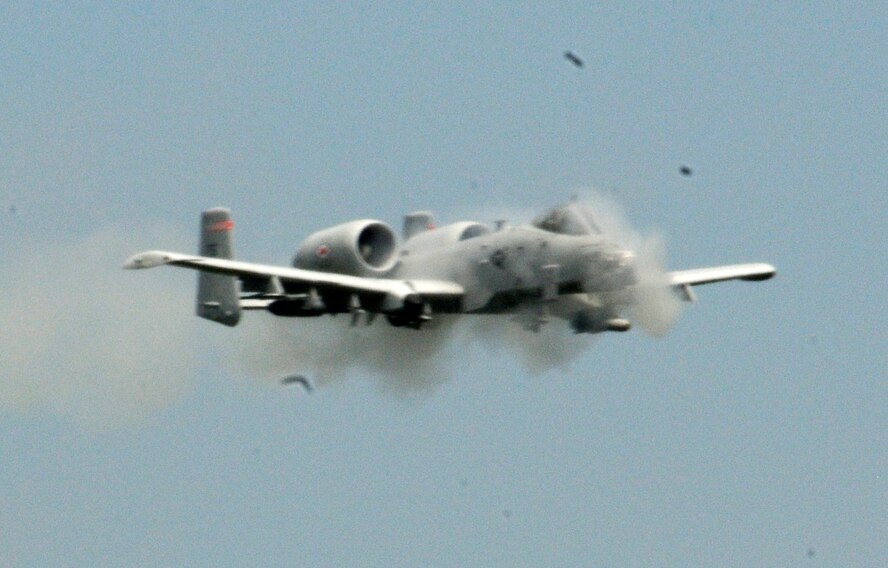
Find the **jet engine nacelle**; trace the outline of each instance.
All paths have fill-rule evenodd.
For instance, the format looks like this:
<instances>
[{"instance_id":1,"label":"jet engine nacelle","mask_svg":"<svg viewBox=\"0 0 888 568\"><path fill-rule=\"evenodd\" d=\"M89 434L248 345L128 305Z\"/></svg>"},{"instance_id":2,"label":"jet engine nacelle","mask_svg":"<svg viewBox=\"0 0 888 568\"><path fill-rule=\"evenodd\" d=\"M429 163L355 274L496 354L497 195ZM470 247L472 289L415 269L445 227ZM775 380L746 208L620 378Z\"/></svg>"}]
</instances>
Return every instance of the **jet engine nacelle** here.
<instances>
[{"instance_id":1,"label":"jet engine nacelle","mask_svg":"<svg viewBox=\"0 0 888 568\"><path fill-rule=\"evenodd\" d=\"M405 246L412 251L438 250L443 246L472 238L489 233L490 229L481 223L466 221L451 224L415 234L410 238Z\"/></svg>"},{"instance_id":2,"label":"jet engine nacelle","mask_svg":"<svg viewBox=\"0 0 888 568\"><path fill-rule=\"evenodd\" d=\"M393 230L383 222L372 220L358 220L315 232L303 241L298 248L293 261L293 266L297 268L326 272L333 272L357 276L383 276L392 269L397 259L398 239Z\"/></svg>"}]
</instances>

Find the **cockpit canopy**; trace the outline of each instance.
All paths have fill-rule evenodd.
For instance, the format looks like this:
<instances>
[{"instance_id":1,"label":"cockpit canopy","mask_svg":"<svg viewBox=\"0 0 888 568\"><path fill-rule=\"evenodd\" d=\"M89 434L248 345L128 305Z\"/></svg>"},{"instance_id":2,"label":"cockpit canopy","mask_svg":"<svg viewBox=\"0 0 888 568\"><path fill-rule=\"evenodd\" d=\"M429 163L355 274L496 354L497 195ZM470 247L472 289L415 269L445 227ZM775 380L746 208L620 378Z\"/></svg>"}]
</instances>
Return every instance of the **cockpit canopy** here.
<instances>
[{"instance_id":1,"label":"cockpit canopy","mask_svg":"<svg viewBox=\"0 0 888 568\"><path fill-rule=\"evenodd\" d=\"M566 204L552 209L534 219L532 225L537 228L545 231L558 234L580 236L601 233L589 215L574 204Z\"/></svg>"}]
</instances>

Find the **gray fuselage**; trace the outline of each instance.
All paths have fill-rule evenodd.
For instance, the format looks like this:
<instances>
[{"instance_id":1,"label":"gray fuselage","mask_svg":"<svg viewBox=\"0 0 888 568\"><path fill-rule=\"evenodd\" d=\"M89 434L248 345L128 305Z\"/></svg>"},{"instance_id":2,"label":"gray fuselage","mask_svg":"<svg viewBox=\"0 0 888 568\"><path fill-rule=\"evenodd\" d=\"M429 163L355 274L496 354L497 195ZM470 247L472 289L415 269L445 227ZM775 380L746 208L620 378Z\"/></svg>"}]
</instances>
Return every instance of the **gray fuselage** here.
<instances>
[{"instance_id":1,"label":"gray fuselage","mask_svg":"<svg viewBox=\"0 0 888 568\"><path fill-rule=\"evenodd\" d=\"M502 228L496 231L455 242L441 243L419 237L408 239L401 250L399 262L393 270L391 277L405 279L431 278L452 281L461 285L466 290L460 311L480 313L501 313L534 299L551 300L562 295L603 292L630 284L634 281L631 254L598 234L574 235L558 234L527 225Z\"/></svg>"}]
</instances>

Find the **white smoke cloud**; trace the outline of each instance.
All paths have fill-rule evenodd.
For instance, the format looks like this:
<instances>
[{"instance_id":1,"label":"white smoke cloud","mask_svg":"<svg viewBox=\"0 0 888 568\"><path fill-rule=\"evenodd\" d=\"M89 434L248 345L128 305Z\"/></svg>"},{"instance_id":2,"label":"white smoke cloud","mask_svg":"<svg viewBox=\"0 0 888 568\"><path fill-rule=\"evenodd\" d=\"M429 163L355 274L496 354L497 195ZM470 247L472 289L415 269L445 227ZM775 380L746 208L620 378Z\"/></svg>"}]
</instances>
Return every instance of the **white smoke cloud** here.
<instances>
[{"instance_id":1,"label":"white smoke cloud","mask_svg":"<svg viewBox=\"0 0 888 568\"><path fill-rule=\"evenodd\" d=\"M121 261L148 242L179 243L185 240L164 231L140 229L138 235L119 227L105 229L72 243L23 243L14 251L6 250L0 282L3 292L0 309L0 408L17 412L47 411L91 427L105 428L141 418L174 400L195 376L195 320L190 302L194 288L181 289L182 279L153 278L120 269Z\"/></svg>"},{"instance_id":2,"label":"white smoke cloud","mask_svg":"<svg viewBox=\"0 0 888 568\"><path fill-rule=\"evenodd\" d=\"M371 326L349 326L348 316L312 318L271 318L263 314L248 314L239 325L239 349L232 352L229 362L232 372L258 378L269 385L278 384L286 375L303 374L320 387L350 377L377 379L384 390L397 396L414 397L431 393L441 384L449 380L466 361L489 360L501 356L518 359L526 371L536 374L565 368L590 346L592 337L574 335L562 320L555 320L536 333L526 329L511 316L438 316L432 325L419 331L389 326L384 317L377 318Z\"/></svg>"},{"instance_id":3,"label":"white smoke cloud","mask_svg":"<svg viewBox=\"0 0 888 568\"><path fill-rule=\"evenodd\" d=\"M629 224L621 206L613 199L603 194L590 190L584 190L579 196L576 207L607 236L624 247L636 253L636 274L638 281L628 305L630 318L649 334L659 337L669 330L681 311L682 304L669 285L666 267L666 252L663 237L656 233L644 236Z\"/></svg>"},{"instance_id":4,"label":"white smoke cloud","mask_svg":"<svg viewBox=\"0 0 888 568\"><path fill-rule=\"evenodd\" d=\"M683 304L670 286L665 267L665 247L661 237L655 234L644 239L637 249L636 271L638 282L635 288L633 302L629 308L632 319L651 335L658 337L664 335L671 327L680 313Z\"/></svg>"},{"instance_id":5,"label":"white smoke cloud","mask_svg":"<svg viewBox=\"0 0 888 568\"><path fill-rule=\"evenodd\" d=\"M466 340L479 348L483 356L488 357L501 355L517 359L526 371L535 375L543 374L553 370L567 370L576 359L592 346L595 341L594 337L587 334L574 334L564 320L552 318L535 332L526 328L522 322L536 315L531 313L520 313L513 316L496 315L488 316L468 316L474 318L467 326Z\"/></svg>"},{"instance_id":6,"label":"white smoke cloud","mask_svg":"<svg viewBox=\"0 0 888 568\"><path fill-rule=\"evenodd\" d=\"M391 327L381 315L369 327L362 322L352 328L348 316L309 318L277 318L263 314L247 314L239 324L240 346L229 363L233 371L256 377L270 384L280 381L284 376L295 373L308 375L315 384L322 386L350 375L364 375L379 379L385 390L407 396L429 392L452 376L453 368L447 361L454 348L457 323L454 318L440 317L420 331Z\"/></svg>"}]
</instances>

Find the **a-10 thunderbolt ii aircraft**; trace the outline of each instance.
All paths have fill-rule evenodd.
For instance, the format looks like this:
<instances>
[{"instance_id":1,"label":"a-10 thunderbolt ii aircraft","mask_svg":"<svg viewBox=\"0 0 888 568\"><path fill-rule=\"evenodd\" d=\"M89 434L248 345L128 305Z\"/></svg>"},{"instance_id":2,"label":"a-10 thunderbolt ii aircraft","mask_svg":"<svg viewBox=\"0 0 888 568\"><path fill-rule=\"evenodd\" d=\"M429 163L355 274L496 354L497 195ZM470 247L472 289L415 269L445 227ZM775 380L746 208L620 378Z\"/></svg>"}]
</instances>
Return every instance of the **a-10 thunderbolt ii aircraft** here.
<instances>
[{"instance_id":1,"label":"a-10 thunderbolt ii aircraft","mask_svg":"<svg viewBox=\"0 0 888 568\"><path fill-rule=\"evenodd\" d=\"M370 323L381 313L394 326L418 330L438 314L521 314L527 328L536 331L551 317L563 318L577 334L628 330L631 325L622 312L630 310L638 283L636 254L610 239L576 203L569 203L542 214L529 225L511 226L499 222L494 229L477 222L460 222L435 228L430 212L409 213L404 219L403 244L389 226L377 220L357 220L313 233L298 247L291 267L256 264L233 260L232 221L229 210L217 207L201 214L200 255L160 251L141 252L127 259L123 267L137 269L168 265L198 270L197 316L230 326L237 325L243 310L264 310L282 317L312 317L327 314L351 314L351 324ZM751 263L666 272L663 285L688 302L695 299L692 286L736 279L754 281L772 278L776 269L767 263Z\"/></svg>"}]
</instances>

